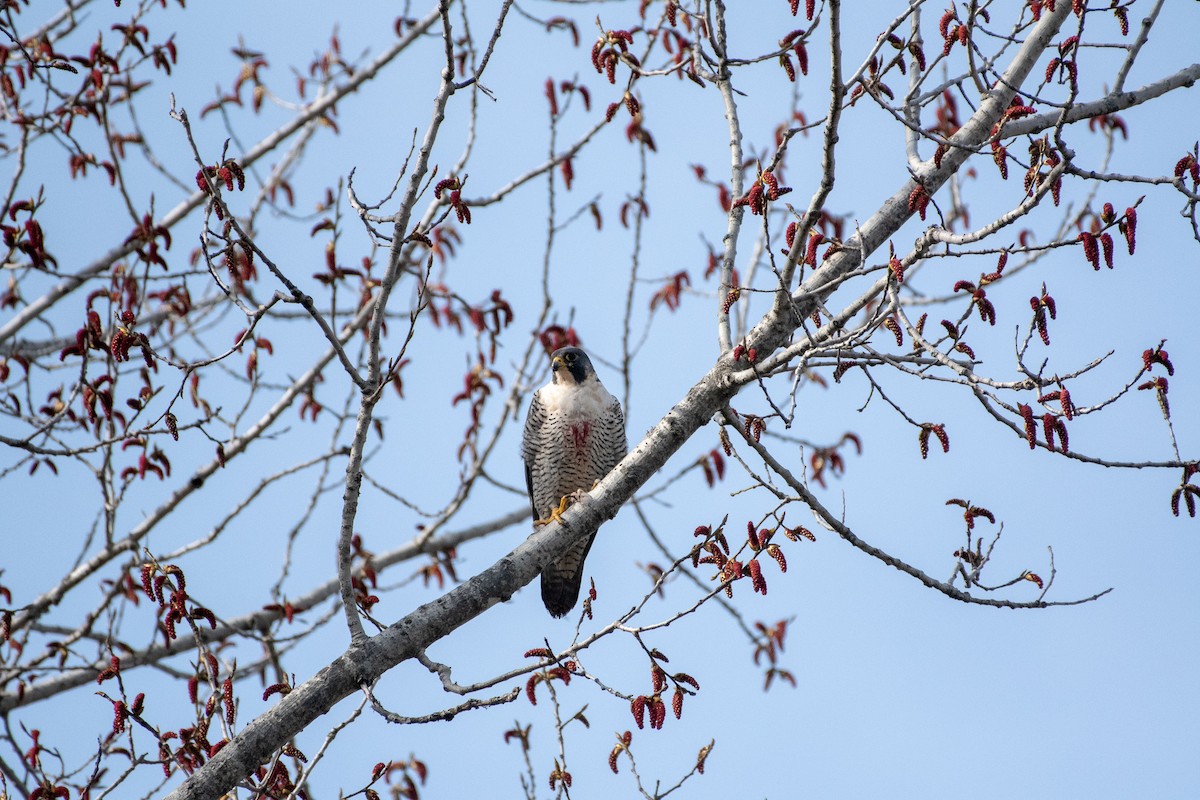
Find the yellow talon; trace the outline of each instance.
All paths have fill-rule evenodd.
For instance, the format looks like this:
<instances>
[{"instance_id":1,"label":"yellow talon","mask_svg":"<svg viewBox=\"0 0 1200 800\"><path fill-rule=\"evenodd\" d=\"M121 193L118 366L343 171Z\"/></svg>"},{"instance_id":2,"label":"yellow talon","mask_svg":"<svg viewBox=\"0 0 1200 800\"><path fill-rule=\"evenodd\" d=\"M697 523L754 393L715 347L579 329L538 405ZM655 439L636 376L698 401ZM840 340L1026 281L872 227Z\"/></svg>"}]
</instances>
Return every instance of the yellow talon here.
<instances>
[{"instance_id":1,"label":"yellow talon","mask_svg":"<svg viewBox=\"0 0 1200 800\"><path fill-rule=\"evenodd\" d=\"M582 500L590 491L595 489L599 484L601 480L595 480L590 490L579 489L572 493L561 498L557 507L553 509L548 517L534 521L534 526L538 527L546 525L552 522L562 522L561 516L566 510L571 505L575 502Z\"/></svg>"},{"instance_id":2,"label":"yellow talon","mask_svg":"<svg viewBox=\"0 0 1200 800\"><path fill-rule=\"evenodd\" d=\"M573 498L569 495L562 497L557 507L551 511L550 515L546 518L533 521L535 526L543 526L555 522L561 522L561 516L566 510Z\"/></svg>"}]
</instances>

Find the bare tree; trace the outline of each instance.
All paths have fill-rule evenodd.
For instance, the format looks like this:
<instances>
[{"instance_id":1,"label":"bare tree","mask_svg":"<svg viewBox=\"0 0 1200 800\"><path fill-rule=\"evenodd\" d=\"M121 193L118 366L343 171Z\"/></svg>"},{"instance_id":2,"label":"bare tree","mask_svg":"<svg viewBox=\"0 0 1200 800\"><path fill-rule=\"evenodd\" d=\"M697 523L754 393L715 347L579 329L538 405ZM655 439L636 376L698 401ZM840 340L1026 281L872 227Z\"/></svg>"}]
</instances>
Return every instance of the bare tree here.
<instances>
[{"instance_id":1,"label":"bare tree","mask_svg":"<svg viewBox=\"0 0 1200 800\"><path fill-rule=\"evenodd\" d=\"M1171 101L1200 77L1196 63L1129 85L1153 31L1190 13L1158 2L895 3L890 16L809 0L731 8L720 0L467 5L444 0L415 17L405 12L366 54L347 56L336 28L322 52L287 75L223 12L143 0L114 9L72 0L52 16L19 1L3 7L3 155L12 172L4 200L5 281L0 328L5 504L26 525L41 520L37 556L13 554L31 535L7 535L0 652L1 793L30 796L306 796L332 742L364 714L415 726L517 701L550 698L549 750L518 723L505 736L520 745L526 796L542 781L570 796L569 741L587 717L562 703L567 685L655 730L704 698L695 671L672 665L656 639L662 630L713 617L731 622L768 685L797 682L781 655L789 621L761 622L747 609L805 545L826 532L958 603L1018 609L1089 603L1108 591L1055 592L1053 550L1042 566L994 576L1001 519L983 503L918 486L912 503L953 506L964 526L948 571L887 552L826 490L864 449L863 435L833 429L801 411L815 393L882 405L909 437L915 461L949 454L959 406L1007 433L1011 449L1048 452L1066 472L1089 465L1154 472L1173 515L1196 516L1198 461L1177 438L1167 392L1175 367L1162 339L1138 344L1103 319L1058 348L1058 309L1085 294L1088 277L1137 263L1139 236L1197 240L1198 150L1186 126L1153 171L1124 168L1125 113ZM567 343L585 346L650 429L631 427L629 456L558 521L533 530L515 453L528 396L544 379L548 353ZM633 588L596 575L564 645L533 629L467 685L428 649L508 599L619 509L646 534L631 556L651 579ZM1070 432L1128 405L1164 427L1170 454L1122 457L1101 436ZM39 709L62 699L111 704L112 725L60 743L40 734ZM389 710L380 681L405 661L423 666L433 687L458 696L418 715ZM337 778L347 794L418 796L426 765L382 757L371 774ZM725 130L696 143L655 136L655 111L698 103L721 109ZM628 730L606 754L614 773L627 766L642 796L661 798L703 771L713 738L670 787L643 779ZM645 349L684 329L674 347L691 388L657 409L639 389L678 369ZM583 656L619 641L632 646L651 673L649 684L587 665ZM619 242L627 256L621 271L573 266L583 234ZM204 37L233 49L239 71L210 98ZM703 478L715 491L672 509L669 533L655 525L653 507ZM902 143L902 158L844 144L867 125ZM867 160L884 191L847 188L847 165ZM541 109L512 102L532 71L545 73ZM386 130L383 153L342 147L367 128ZM1178 219L1138 213L1151 194L1183 207ZM690 200L656 159L691 164ZM699 232L708 262L703 274L678 263ZM650 212L717 210L687 229ZM238 705L258 693L270 707L248 721ZM938 400L941 418L908 394L915 384ZM692 147L722 147L720 161L695 163ZM347 697L358 705L334 723L321 718ZM573 60L539 64L537 49L552 46ZM508 124L524 140L496 159ZM230 585L251 560L257 585ZM801 147L820 156L802 181ZM1119 346L1145 351L1136 363L1113 355ZM497 559L463 568L464 551ZM398 546L394 532L414 523L418 533ZM756 149L748 128L775 133Z\"/></svg>"}]
</instances>

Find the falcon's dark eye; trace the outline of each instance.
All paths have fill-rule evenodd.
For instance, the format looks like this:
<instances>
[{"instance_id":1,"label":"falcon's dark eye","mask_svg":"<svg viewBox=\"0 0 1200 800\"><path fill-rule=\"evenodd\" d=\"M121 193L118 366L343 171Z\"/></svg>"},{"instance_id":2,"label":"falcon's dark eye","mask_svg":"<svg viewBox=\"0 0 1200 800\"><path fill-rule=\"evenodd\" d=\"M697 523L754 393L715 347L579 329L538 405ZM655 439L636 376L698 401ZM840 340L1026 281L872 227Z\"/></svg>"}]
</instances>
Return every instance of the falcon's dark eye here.
<instances>
[{"instance_id":1,"label":"falcon's dark eye","mask_svg":"<svg viewBox=\"0 0 1200 800\"><path fill-rule=\"evenodd\" d=\"M569 353L565 355L565 360L569 363L574 363L577 359L577 355L573 353Z\"/></svg>"}]
</instances>

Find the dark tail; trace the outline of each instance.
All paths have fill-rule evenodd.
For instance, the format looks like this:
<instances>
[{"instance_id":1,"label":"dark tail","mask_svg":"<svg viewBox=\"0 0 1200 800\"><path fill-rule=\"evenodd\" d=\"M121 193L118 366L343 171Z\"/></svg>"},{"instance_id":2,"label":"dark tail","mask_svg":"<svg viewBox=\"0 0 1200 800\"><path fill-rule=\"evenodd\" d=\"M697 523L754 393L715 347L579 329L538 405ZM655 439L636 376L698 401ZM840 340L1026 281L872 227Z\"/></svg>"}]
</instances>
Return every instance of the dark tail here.
<instances>
[{"instance_id":1,"label":"dark tail","mask_svg":"<svg viewBox=\"0 0 1200 800\"><path fill-rule=\"evenodd\" d=\"M577 603L583 578L585 558L595 538L594 534L574 545L555 562L544 567L541 578L541 592L544 605L552 617L559 618L565 616Z\"/></svg>"}]
</instances>

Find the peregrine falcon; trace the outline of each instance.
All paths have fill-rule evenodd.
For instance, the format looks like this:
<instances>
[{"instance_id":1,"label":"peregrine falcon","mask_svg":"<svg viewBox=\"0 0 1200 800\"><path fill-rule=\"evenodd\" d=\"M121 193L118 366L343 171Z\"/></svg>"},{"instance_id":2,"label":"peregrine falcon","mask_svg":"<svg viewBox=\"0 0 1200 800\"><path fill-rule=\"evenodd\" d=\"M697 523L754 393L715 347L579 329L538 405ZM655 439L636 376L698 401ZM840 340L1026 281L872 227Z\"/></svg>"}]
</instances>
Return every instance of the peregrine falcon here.
<instances>
[{"instance_id":1,"label":"peregrine falcon","mask_svg":"<svg viewBox=\"0 0 1200 800\"><path fill-rule=\"evenodd\" d=\"M536 525L543 525L559 517L571 500L592 489L628 452L624 420L620 402L603 387L586 353L577 347L562 347L552 354L551 381L533 394L525 426L521 449L527 485ZM541 591L544 604L552 617L562 617L572 609L578 600L583 573L583 563L595 537L595 530L580 539L556 561L542 568Z\"/></svg>"}]
</instances>

